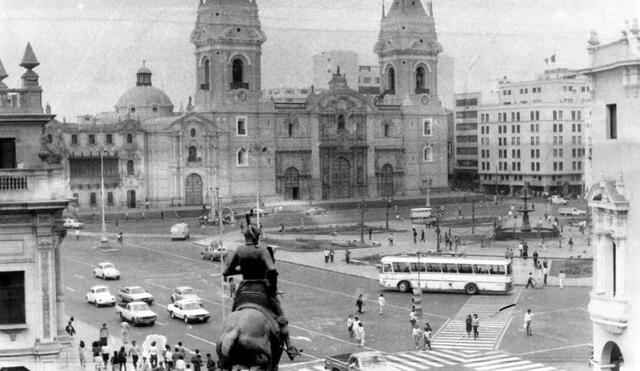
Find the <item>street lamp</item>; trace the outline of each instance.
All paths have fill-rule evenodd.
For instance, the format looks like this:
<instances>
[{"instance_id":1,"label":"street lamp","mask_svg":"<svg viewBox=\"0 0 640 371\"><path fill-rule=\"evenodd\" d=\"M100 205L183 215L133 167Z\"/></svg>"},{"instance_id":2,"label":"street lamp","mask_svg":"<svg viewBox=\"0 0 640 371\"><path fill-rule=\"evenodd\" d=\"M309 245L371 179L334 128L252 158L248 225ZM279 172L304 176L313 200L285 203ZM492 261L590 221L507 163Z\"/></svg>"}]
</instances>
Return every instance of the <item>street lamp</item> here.
<instances>
[{"instance_id":1,"label":"street lamp","mask_svg":"<svg viewBox=\"0 0 640 371\"><path fill-rule=\"evenodd\" d=\"M103 147L100 151L101 176L101 247L108 247L108 240L106 232L104 196L104 154L105 150Z\"/></svg>"},{"instance_id":2,"label":"street lamp","mask_svg":"<svg viewBox=\"0 0 640 371\"><path fill-rule=\"evenodd\" d=\"M360 227L361 231L361 244L364 245L364 226L365 206L365 202L364 197L360 204L361 212L361 223Z\"/></svg>"},{"instance_id":3,"label":"street lamp","mask_svg":"<svg viewBox=\"0 0 640 371\"><path fill-rule=\"evenodd\" d=\"M256 191L256 200L257 226L260 227L260 197L261 175L261 153L267 152L267 147L262 145L261 143L257 143L254 145L254 149L257 154L257 158L256 163L257 161L258 181L258 185Z\"/></svg>"},{"instance_id":4,"label":"street lamp","mask_svg":"<svg viewBox=\"0 0 640 371\"><path fill-rule=\"evenodd\" d=\"M390 208L393 201L393 200L391 197L387 196L386 203L386 229L388 232L389 228L389 208Z\"/></svg>"}]
</instances>

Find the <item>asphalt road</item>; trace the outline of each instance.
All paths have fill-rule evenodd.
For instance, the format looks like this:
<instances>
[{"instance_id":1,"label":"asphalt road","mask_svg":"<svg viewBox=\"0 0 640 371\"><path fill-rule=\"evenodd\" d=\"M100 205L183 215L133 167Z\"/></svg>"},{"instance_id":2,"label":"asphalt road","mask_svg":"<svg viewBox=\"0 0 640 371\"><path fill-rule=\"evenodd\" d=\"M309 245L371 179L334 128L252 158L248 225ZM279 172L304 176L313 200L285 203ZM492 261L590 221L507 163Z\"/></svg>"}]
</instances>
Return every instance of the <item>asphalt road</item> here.
<instances>
[{"instance_id":1,"label":"asphalt road","mask_svg":"<svg viewBox=\"0 0 640 371\"><path fill-rule=\"evenodd\" d=\"M156 297L152 309L158 313L158 320L154 327L132 327L132 337L141 341L149 334L161 334L166 336L172 344L182 341L188 349L200 349L202 353L214 352L221 328L223 299L227 315L231 309L227 290L223 296L220 272L220 264L200 259L199 248L190 242L172 242L162 237L150 237L159 224L148 222L137 223L127 222L127 226L138 233L149 233L144 239L126 234L126 248L117 252L106 252L96 248L96 238L82 237L78 242L70 235L62 245L67 314L75 317L96 327L96 334L78 334L80 338L97 336L97 328L103 323L107 324L113 335L120 336L120 322L112 307L97 308L85 302L85 294L92 285L106 284L114 294L123 286L140 285ZM309 361L335 354L357 350L355 342L349 339L346 329L346 318L349 313L355 313L355 298L358 293L363 293L366 299L365 314L361 316L366 332L366 347L387 352L394 352L412 349L408 316L411 304L410 295L389 291L383 292L387 301L386 313L381 317L377 311L377 297L381 293L376 281L278 262L280 274L280 290L284 292L283 307L290 321L291 334L296 344L304 349L305 355L296 361ZM170 319L166 309L173 288L182 285L193 286L204 301L213 318L206 324L186 324L179 320ZM428 321L434 329L440 328L469 298L463 294L424 294L425 314L422 321ZM120 281L105 281L92 277L93 266L102 261L111 261L123 273Z\"/></svg>"}]
</instances>

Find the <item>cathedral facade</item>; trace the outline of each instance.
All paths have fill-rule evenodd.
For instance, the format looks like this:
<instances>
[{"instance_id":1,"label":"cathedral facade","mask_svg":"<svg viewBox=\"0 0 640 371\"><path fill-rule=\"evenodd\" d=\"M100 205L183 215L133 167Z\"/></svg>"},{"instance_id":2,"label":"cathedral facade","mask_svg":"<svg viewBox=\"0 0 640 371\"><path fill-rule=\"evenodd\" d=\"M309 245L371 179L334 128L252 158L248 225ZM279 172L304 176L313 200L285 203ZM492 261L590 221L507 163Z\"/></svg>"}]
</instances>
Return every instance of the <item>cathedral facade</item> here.
<instances>
[{"instance_id":1,"label":"cathedral facade","mask_svg":"<svg viewBox=\"0 0 640 371\"><path fill-rule=\"evenodd\" d=\"M182 113L175 113L167 95L151 85L151 71L144 67L138 71L136 86L122 96L112 114L89 118L75 124L57 123L48 125L48 133L64 147L68 179L81 207L96 205L100 178L95 176L101 160L107 182L105 199L108 205L135 207L147 201L152 206L209 204L217 190L225 202L253 200L258 192L264 201L289 200L322 200L426 194L427 187L447 188L447 130L446 113L438 97L437 82L437 56L442 50L437 38L431 4L424 7L420 0L395 0L388 12L383 11L379 37L374 49L379 59L382 87L380 95L362 95L348 85L338 68L330 81L328 90L316 91L311 87L306 96L293 99L274 99L263 94L261 83L261 55L266 36L261 28L256 0L208 0L200 2L191 41L195 45L196 80L194 99Z\"/></svg>"}]
</instances>

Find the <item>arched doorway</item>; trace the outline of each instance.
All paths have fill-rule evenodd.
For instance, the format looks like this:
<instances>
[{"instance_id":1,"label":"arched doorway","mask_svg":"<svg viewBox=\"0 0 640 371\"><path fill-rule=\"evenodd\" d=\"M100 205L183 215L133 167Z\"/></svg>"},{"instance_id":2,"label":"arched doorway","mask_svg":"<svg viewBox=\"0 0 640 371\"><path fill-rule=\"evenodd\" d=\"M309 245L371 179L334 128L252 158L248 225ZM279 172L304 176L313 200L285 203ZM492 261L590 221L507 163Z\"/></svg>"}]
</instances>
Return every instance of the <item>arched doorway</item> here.
<instances>
[{"instance_id":1,"label":"arched doorway","mask_svg":"<svg viewBox=\"0 0 640 371\"><path fill-rule=\"evenodd\" d=\"M127 206L130 208L136 208L136 194L135 190L128 190L127 193Z\"/></svg>"},{"instance_id":2,"label":"arched doorway","mask_svg":"<svg viewBox=\"0 0 640 371\"><path fill-rule=\"evenodd\" d=\"M203 193L202 178L197 174L191 174L186 178L185 185L185 205L189 206L198 205L202 205L203 201Z\"/></svg>"},{"instance_id":3,"label":"arched doorway","mask_svg":"<svg viewBox=\"0 0 640 371\"><path fill-rule=\"evenodd\" d=\"M601 365L612 365L612 367L606 369L613 371L619 371L621 365L624 361L622 353L620 349L616 343L611 341L606 343L604 347L602 352Z\"/></svg>"},{"instance_id":4,"label":"arched doorway","mask_svg":"<svg viewBox=\"0 0 640 371\"><path fill-rule=\"evenodd\" d=\"M351 194L350 191L351 180L350 171L350 164L348 160L344 157L338 157L333 164L333 184L335 188L334 197L337 198L349 198Z\"/></svg>"},{"instance_id":5,"label":"arched doorway","mask_svg":"<svg viewBox=\"0 0 640 371\"><path fill-rule=\"evenodd\" d=\"M285 198L288 199L298 200L300 197L300 181L299 172L295 167L291 167L286 170L284 178L284 182Z\"/></svg>"},{"instance_id":6,"label":"arched doorway","mask_svg":"<svg viewBox=\"0 0 640 371\"><path fill-rule=\"evenodd\" d=\"M378 180L378 192L380 196L388 197L393 196L394 192L394 180L393 169L390 164L385 164L381 169Z\"/></svg>"}]
</instances>

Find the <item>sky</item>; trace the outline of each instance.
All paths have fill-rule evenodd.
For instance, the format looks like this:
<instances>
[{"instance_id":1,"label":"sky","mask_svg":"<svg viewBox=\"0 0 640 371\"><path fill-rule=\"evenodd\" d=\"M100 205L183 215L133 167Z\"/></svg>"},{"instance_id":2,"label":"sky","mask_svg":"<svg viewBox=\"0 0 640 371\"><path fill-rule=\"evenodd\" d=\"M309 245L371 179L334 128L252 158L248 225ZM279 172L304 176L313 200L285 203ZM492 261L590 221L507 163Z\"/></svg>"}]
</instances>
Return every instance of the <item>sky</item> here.
<instances>
[{"instance_id":1,"label":"sky","mask_svg":"<svg viewBox=\"0 0 640 371\"><path fill-rule=\"evenodd\" d=\"M45 102L49 102L60 120L75 121L78 115L112 111L120 95L135 84L135 73L144 60L153 73L153 85L165 89L177 110L195 92L195 65L194 48L188 39L194 26L198 0L0 0L0 58L10 76L3 81L11 87L19 86L23 68L19 67L26 43L30 42L41 65L34 70L39 74ZM503 75L512 80L532 79L546 68L544 59L556 54L557 67L582 68L589 64L586 48L591 29L599 33L602 43L619 39L625 22L640 17L640 0L433 0L436 28L445 53L455 59L455 92L464 92L467 73L469 77L469 90L489 91ZM358 52L361 64L378 64L373 48L378 36L382 0L258 0L262 25L268 41L263 45L262 88L310 86L312 78L312 56L325 50L346 49ZM388 11L393 0L384 0Z\"/></svg>"}]
</instances>

